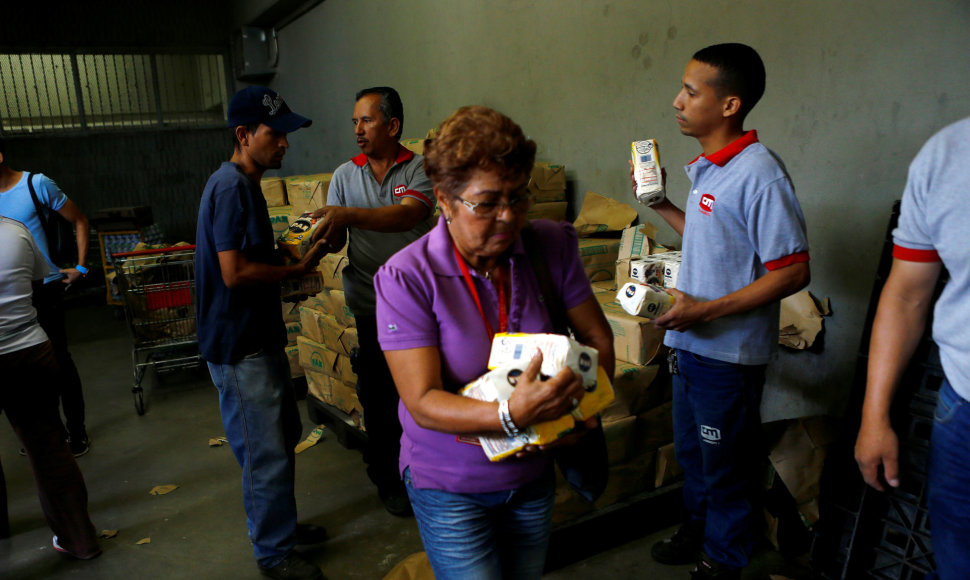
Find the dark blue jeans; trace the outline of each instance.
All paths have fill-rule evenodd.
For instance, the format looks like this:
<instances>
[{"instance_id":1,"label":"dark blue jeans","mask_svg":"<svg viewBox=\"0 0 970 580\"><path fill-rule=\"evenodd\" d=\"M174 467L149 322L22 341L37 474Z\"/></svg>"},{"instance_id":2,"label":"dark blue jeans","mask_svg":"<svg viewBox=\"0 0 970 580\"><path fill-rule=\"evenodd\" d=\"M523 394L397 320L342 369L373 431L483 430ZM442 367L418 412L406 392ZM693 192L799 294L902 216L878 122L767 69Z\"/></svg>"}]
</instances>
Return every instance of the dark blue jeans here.
<instances>
[{"instance_id":1,"label":"dark blue jeans","mask_svg":"<svg viewBox=\"0 0 970 580\"><path fill-rule=\"evenodd\" d=\"M294 488L295 470L295 448L301 435L302 425L289 374L289 365L284 352L259 352L232 364L208 363L211 376L219 393L220 409L226 436L236 458L242 468L242 490L249 534L257 561L263 566L273 566L284 558L294 546L297 517Z\"/></svg>"},{"instance_id":2,"label":"dark blue jeans","mask_svg":"<svg viewBox=\"0 0 970 580\"><path fill-rule=\"evenodd\" d=\"M685 508L691 521L704 522L705 537L704 550L713 561L729 567L740 569L747 565L754 543L754 524L757 488L765 451L761 438L760 405L766 366L749 366L727 363L682 350L676 350L679 372L673 376L673 413L676 456L685 473L683 493Z\"/></svg>"},{"instance_id":3,"label":"dark blue jeans","mask_svg":"<svg viewBox=\"0 0 970 580\"><path fill-rule=\"evenodd\" d=\"M937 567L937 576L942 580L966 579L970 569L970 461L970 403L955 392L946 379L940 389L931 439L928 504L930 520L931 540Z\"/></svg>"}]
</instances>

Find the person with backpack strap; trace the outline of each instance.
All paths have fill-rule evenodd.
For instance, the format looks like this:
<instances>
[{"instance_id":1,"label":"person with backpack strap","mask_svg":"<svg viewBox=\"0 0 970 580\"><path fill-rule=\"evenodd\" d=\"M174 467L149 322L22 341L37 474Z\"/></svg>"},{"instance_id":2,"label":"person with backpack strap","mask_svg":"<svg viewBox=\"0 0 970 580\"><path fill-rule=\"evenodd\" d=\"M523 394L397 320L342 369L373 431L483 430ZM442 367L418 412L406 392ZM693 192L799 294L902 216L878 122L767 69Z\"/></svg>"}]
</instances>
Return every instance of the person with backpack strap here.
<instances>
[{"instance_id":1,"label":"person with backpack strap","mask_svg":"<svg viewBox=\"0 0 970 580\"><path fill-rule=\"evenodd\" d=\"M51 179L41 173L34 174L12 169L7 162L6 143L0 137L0 215L19 221L27 226L44 256L50 269L42 287L34 293L33 301L38 321L50 339L60 368L60 397L65 419L68 440L73 454L78 457L88 452L90 446L85 424L85 408L80 376L68 350L63 295L68 285L78 281L88 274L86 258L89 240L89 224L84 214L58 187ZM60 218L73 226L77 255L73 267L61 268L58 264L64 257L56 255L72 245L65 243L62 237L49 234L55 232Z\"/></svg>"}]
</instances>

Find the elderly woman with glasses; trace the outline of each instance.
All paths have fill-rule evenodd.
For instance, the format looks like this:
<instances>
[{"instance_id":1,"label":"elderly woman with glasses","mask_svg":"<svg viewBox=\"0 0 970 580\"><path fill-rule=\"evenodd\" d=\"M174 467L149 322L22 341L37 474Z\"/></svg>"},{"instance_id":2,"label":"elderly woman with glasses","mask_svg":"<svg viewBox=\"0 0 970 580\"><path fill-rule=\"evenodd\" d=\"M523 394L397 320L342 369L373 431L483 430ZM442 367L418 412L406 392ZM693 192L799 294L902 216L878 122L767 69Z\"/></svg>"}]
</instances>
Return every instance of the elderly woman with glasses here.
<instances>
[{"instance_id":1,"label":"elderly woman with glasses","mask_svg":"<svg viewBox=\"0 0 970 580\"><path fill-rule=\"evenodd\" d=\"M552 377L540 377L537 357L519 379L506 407L457 395L457 390L486 372L492 337L498 332L551 333L555 327L521 231L531 228L530 240L544 260L549 285L565 309L565 318L579 342L598 348L600 363L612 377L614 364L613 337L580 263L576 231L570 224L527 219L532 200L527 187L537 147L509 117L485 107L463 107L442 123L435 138L425 141L425 167L443 215L433 230L392 257L375 275L379 339L401 397L399 415L403 429L400 467L415 514L422 540L437 579L540 578L550 535L555 476L547 447L528 447L513 458L491 463L477 441L478 434L510 432L567 414L584 392L579 378L567 368ZM576 441L576 435L556 443L565 444Z\"/></svg>"}]
</instances>

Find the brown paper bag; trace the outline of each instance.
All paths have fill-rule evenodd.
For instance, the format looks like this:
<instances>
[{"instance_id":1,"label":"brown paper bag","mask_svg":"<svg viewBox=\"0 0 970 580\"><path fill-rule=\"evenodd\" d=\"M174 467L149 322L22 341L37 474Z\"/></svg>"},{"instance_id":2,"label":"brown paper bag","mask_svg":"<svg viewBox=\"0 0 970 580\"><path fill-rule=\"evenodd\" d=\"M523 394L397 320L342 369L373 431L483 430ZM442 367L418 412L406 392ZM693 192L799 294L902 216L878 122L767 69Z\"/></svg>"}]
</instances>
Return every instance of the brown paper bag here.
<instances>
[{"instance_id":1,"label":"brown paper bag","mask_svg":"<svg viewBox=\"0 0 970 580\"><path fill-rule=\"evenodd\" d=\"M629 205L593 192L586 192L586 196L579 214L573 224L580 236L588 236L608 231L621 231L631 225L638 216L637 210Z\"/></svg>"}]
</instances>

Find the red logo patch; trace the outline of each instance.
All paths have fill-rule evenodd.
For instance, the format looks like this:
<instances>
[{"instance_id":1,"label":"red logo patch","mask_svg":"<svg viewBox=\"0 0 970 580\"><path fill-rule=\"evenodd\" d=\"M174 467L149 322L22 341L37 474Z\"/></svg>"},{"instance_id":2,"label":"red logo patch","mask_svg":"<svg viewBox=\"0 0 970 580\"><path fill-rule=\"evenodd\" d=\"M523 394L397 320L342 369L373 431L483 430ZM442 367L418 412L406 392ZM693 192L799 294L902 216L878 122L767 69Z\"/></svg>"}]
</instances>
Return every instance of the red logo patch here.
<instances>
[{"instance_id":1,"label":"red logo patch","mask_svg":"<svg viewBox=\"0 0 970 580\"><path fill-rule=\"evenodd\" d=\"M399 185L394 188L393 192L396 197L401 197L405 194L406 190L407 189L405 185Z\"/></svg>"},{"instance_id":2,"label":"red logo patch","mask_svg":"<svg viewBox=\"0 0 970 580\"><path fill-rule=\"evenodd\" d=\"M712 214L715 202L715 197L710 194L703 194L700 201L699 205L701 212L706 215L710 215Z\"/></svg>"}]
</instances>

